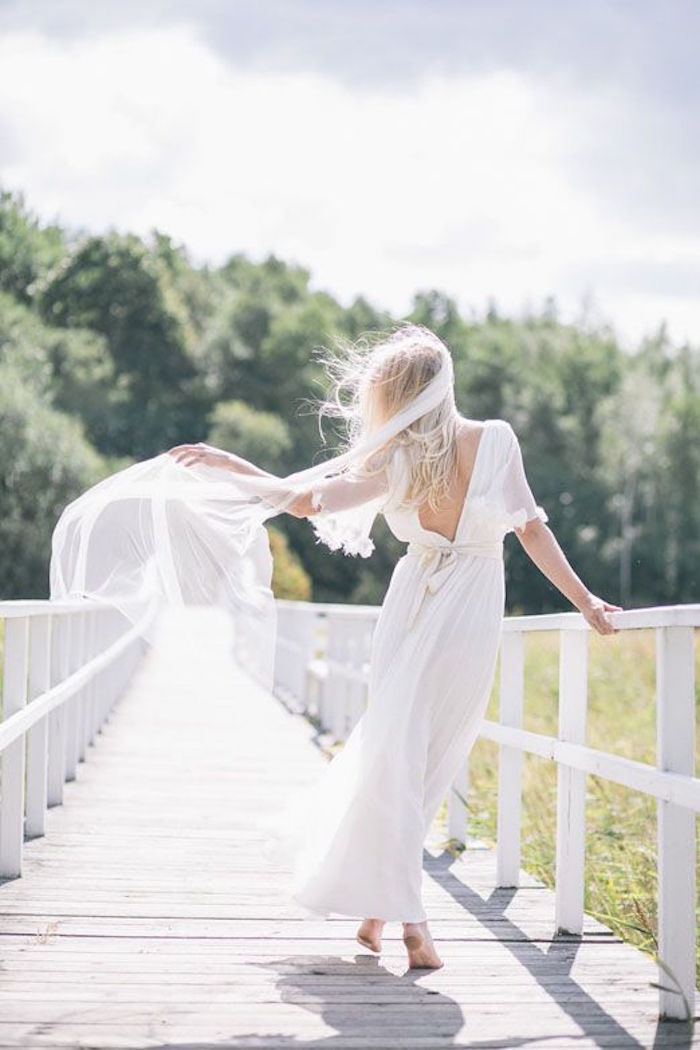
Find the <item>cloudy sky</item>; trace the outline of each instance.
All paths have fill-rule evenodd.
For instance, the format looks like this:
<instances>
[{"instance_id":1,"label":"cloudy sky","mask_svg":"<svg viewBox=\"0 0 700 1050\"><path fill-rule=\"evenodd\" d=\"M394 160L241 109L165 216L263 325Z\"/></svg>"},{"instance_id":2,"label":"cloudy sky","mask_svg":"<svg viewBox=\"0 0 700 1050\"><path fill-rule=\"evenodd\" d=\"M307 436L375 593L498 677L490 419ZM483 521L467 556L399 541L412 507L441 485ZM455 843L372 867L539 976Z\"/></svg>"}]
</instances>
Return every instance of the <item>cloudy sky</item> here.
<instances>
[{"instance_id":1,"label":"cloudy sky","mask_svg":"<svg viewBox=\"0 0 700 1050\"><path fill-rule=\"evenodd\" d=\"M111 227L145 233L155 226L187 245L194 260L218 262L240 250L259 260L270 251L310 268L315 288L326 288L348 303L358 292L402 315L416 290L437 287L454 296L464 310L482 313L490 297L514 314L554 296L567 320L583 312L611 323L629 346L665 319L674 339L700 341L700 65L697 60L700 5L691 0L617 2L554 0L172 0L0 0L0 183L21 191L38 215L95 232Z\"/></svg>"}]
</instances>

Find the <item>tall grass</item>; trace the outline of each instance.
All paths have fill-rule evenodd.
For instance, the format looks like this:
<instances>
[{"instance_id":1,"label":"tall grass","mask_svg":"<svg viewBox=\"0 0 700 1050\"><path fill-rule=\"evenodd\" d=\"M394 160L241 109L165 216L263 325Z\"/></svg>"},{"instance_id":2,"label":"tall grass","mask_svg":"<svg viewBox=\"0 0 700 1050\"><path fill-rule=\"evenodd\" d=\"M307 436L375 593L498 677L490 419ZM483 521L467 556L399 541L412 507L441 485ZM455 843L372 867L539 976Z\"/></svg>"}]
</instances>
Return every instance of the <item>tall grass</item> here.
<instances>
[{"instance_id":1,"label":"tall grass","mask_svg":"<svg viewBox=\"0 0 700 1050\"><path fill-rule=\"evenodd\" d=\"M652 955L657 949L656 800L590 774L587 778L585 909L623 938ZM593 747L652 764L656 762L655 697L655 642L653 629L602 636L591 633L589 651L589 698L586 742ZM556 808L556 762L526 754L523 767L522 867L549 886L554 886ZM525 650L525 728L542 734L557 735L558 645L556 631L529 634ZM497 744L479 738L470 756L470 781L468 793L469 835L495 845L497 801ZM498 720L498 671L487 711L487 718ZM696 722L700 708L700 651L696 644ZM700 980L700 952L697 971Z\"/></svg>"}]
</instances>

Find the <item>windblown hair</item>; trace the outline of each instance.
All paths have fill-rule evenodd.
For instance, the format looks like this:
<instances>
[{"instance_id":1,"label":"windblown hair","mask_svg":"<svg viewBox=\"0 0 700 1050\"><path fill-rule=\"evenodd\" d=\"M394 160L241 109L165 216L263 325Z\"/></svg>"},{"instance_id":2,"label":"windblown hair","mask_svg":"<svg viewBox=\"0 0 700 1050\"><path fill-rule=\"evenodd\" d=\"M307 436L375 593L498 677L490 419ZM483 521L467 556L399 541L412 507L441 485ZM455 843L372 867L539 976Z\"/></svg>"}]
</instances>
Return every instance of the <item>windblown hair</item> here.
<instances>
[{"instance_id":1,"label":"windblown hair","mask_svg":"<svg viewBox=\"0 0 700 1050\"><path fill-rule=\"evenodd\" d=\"M387 336L365 337L355 342L337 341L337 351L325 354L322 360L331 383L330 395L319 405L319 427L324 416L340 418L346 425L346 448L370 434L417 396L437 373L449 348L425 326L406 323L399 326ZM362 470L363 477L381 471L400 447L408 460L408 482L397 506L419 506L426 500L434 511L449 493L457 465L456 435L459 417L451 388L439 405L400 431L366 461Z\"/></svg>"}]
</instances>

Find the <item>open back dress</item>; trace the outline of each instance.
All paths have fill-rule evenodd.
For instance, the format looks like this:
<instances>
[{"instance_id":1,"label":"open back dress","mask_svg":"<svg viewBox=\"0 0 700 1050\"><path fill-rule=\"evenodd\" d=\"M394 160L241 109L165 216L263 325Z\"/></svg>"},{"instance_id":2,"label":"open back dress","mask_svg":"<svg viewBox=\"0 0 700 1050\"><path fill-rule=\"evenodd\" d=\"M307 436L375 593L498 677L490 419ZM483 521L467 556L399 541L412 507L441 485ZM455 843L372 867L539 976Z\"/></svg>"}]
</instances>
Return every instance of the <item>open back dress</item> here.
<instances>
[{"instance_id":1,"label":"open back dress","mask_svg":"<svg viewBox=\"0 0 700 1050\"><path fill-rule=\"evenodd\" d=\"M421 526L417 509L398 507L407 479L407 463L400 446L383 474L349 486L343 479L327 481L314 490L315 505L325 511L347 505L347 501L381 500L381 511L394 536L409 545L393 571L372 639L367 706L342 748L329 762L305 798L297 798L297 814L287 826L298 834L291 897L313 916L335 914L419 923L427 917L422 903L423 847L432 820L477 737L493 683L505 605L503 537L536 516L547 522L547 513L537 505L527 480L518 439L510 423L502 419L485 419L454 539Z\"/></svg>"}]
</instances>

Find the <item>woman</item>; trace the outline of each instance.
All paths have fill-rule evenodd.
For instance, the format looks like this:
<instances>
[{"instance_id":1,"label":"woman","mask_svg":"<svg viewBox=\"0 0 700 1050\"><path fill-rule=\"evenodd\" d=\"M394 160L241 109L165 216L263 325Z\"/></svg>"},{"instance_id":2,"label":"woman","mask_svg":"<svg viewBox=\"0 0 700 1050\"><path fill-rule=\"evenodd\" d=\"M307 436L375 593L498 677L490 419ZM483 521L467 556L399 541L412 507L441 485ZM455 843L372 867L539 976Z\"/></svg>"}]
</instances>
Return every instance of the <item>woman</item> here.
<instances>
[{"instance_id":1,"label":"woman","mask_svg":"<svg viewBox=\"0 0 700 1050\"><path fill-rule=\"evenodd\" d=\"M535 564L601 635L615 630L606 613L621 609L591 593L572 568L529 489L517 436L506 419L471 420L456 410L449 350L432 332L420 326L404 325L373 349L354 349L333 367L335 397L321 411L341 414L349 425L351 450L369 452L338 476L298 481L268 499L293 516L309 518L320 540L351 553L370 553L369 526L379 510L396 537L409 545L393 573L373 636L367 707L342 749L327 766L311 797L297 798L291 837L297 836L294 898L312 914L365 915L357 932L358 942L380 952L382 929L386 921L401 921L410 967L441 967L421 899L423 842L441 801L474 743L492 687L505 602L503 537L513 530ZM281 481L236 455L200 444L175 446L169 453L181 466L220 468L274 485Z\"/></svg>"}]
</instances>

